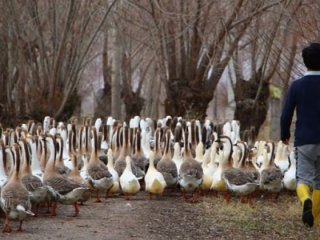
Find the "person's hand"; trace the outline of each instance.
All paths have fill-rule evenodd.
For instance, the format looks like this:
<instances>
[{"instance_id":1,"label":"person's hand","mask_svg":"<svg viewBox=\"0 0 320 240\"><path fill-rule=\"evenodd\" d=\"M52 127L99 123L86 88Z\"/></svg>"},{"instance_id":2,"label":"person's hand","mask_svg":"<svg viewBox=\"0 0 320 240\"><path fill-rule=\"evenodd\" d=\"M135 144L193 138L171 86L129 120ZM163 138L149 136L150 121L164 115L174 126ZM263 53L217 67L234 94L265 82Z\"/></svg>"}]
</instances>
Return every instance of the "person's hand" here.
<instances>
[{"instance_id":1,"label":"person's hand","mask_svg":"<svg viewBox=\"0 0 320 240\"><path fill-rule=\"evenodd\" d=\"M286 145L289 145L289 139L285 139L284 141L283 139L283 143Z\"/></svg>"}]
</instances>

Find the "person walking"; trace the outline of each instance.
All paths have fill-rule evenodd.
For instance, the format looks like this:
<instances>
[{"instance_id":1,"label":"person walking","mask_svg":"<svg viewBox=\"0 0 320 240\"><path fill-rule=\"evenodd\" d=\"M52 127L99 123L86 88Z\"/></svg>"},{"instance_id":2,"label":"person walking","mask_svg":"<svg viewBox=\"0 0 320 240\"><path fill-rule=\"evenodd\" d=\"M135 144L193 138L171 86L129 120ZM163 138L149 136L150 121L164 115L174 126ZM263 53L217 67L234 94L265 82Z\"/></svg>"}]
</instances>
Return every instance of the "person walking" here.
<instances>
[{"instance_id":1,"label":"person walking","mask_svg":"<svg viewBox=\"0 0 320 240\"><path fill-rule=\"evenodd\" d=\"M280 126L281 128L281 139L285 144L289 144L290 137L290 128L294 112L296 111L296 121L294 141L294 145L296 149L297 165L296 180L297 178L297 186L296 190L298 198L302 205L302 220L304 224L310 227L319 223L320 201L320 43L314 42L302 49L302 57L307 71L302 78L293 81L289 88L281 116Z\"/></svg>"}]
</instances>

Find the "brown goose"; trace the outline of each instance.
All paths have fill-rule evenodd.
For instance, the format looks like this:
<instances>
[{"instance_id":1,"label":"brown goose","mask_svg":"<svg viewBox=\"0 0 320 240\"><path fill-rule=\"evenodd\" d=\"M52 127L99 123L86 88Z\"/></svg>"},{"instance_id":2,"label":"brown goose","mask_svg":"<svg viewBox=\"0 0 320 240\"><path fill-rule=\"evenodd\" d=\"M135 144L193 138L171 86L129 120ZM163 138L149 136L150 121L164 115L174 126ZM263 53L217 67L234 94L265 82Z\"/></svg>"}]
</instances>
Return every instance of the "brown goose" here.
<instances>
[{"instance_id":1,"label":"brown goose","mask_svg":"<svg viewBox=\"0 0 320 240\"><path fill-rule=\"evenodd\" d=\"M52 136L48 136L45 140L48 142L50 153L49 159L43 176L43 183L51 187L60 194L59 202L63 204L67 204L68 205L72 204L75 209L75 214L72 216L78 216L80 210L77 202L89 189L84 187L80 184L58 173L55 168L56 155L56 151L55 146L56 142ZM51 215L54 216L56 215L57 202L53 202Z\"/></svg>"},{"instance_id":2,"label":"brown goose","mask_svg":"<svg viewBox=\"0 0 320 240\"><path fill-rule=\"evenodd\" d=\"M170 145L171 141L171 133L168 129L165 134L165 146L164 153L161 159L158 163L156 168L163 176L166 182L167 187L175 187L177 183L178 177L178 173L176 164L173 161L171 155Z\"/></svg>"},{"instance_id":3,"label":"brown goose","mask_svg":"<svg viewBox=\"0 0 320 240\"><path fill-rule=\"evenodd\" d=\"M103 191L106 192L111 188L113 183L113 179L111 174L105 164L99 160L98 155L98 145L97 132L94 126L91 128L92 140L92 147L91 154L89 162L87 166L87 174L88 182L91 187L96 190L96 202L101 202L100 198L99 197L99 191Z\"/></svg>"},{"instance_id":4,"label":"brown goose","mask_svg":"<svg viewBox=\"0 0 320 240\"><path fill-rule=\"evenodd\" d=\"M197 191L199 188L202 182L203 178L203 170L200 163L193 158L189 145L188 136L188 130L186 127L185 131L184 140L184 147L183 162L180 167L179 176L178 181L182 191L182 195L184 199L186 198L185 193L188 192L192 192L193 194L192 203L196 202L197 198Z\"/></svg>"},{"instance_id":5,"label":"brown goose","mask_svg":"<svg viewBox=\"0 0 320 240\"><path fill-rule=\"evenodd\" d=\"M19 174L20 170L20 153L18 144L13 144L12 148L14 156L15 164L15 168L7 183L3 187L1 191L0 203L3 210L5 214L5 222L3 232L6 233L10 233L12 230L9 224L9 219L16 219L20 221L20 225L19 226L18 231L22 231L22 224L24 219L29 215L35 215L30 211L31 207L31 204L28 191L23 185L20 178Z\"/></svg>"},{"instance_id":6,"label":"brown goose","mask_svg":"<svg viewBox=\"0 0 320 240\"><path fill-rule=\"evenodd\" d=\"M33 175L32 173L30 157L28 150L28 145L26 140L24 139L23 139L19 141L20 148L21 146L23 162L21 174L20 173L21 180L24 186L28 191L29 192L30 200L33 206L35 206L36 210L35 211L35 215L39 214L38 213L38 209L40 204L45 202L47 198L48 192L48 188L44 185L39 177Z\"/></svg>"},{"instance_id":7,"label":"brown goose","mask_svg":"<svg viewBox=\"0 0 320 240\"><path fill-rule=\"evenodd\" d=\"M87 182L80 176L80 172L78 168L78 163L76 155L71 155L72 169L68 176L68 178L82 186L86 188L88 188ZM89 191L88 191L82 195L79 199L79 201L83 206L83 203L89 200L91 196L91 192Z\"/></svg>"}]
</instances>

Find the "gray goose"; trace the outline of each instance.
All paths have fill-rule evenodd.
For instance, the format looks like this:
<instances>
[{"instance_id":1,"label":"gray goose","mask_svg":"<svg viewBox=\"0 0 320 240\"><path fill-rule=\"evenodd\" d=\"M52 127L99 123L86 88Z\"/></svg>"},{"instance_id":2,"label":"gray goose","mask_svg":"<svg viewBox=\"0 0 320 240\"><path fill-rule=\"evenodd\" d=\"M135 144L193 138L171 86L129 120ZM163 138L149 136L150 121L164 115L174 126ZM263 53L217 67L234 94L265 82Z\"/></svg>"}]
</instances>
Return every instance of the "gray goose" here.
<instances>
[{"instance_id":1,"label":"gray goose","mask_svg":"<svg viewBox=\"0 0 320 240\"><path fill-rule=\"evenodd\" d=\"M165 133L165 146L164 153L161 159L158 163L156 168L163 176L166 182L167 187L175 187L177 183L178 178L178 174L177 167L173 160L172 160L170 147L171 139L171 133L168 129Z\"/></svg>"},{"instance_id":2,"label":"gray goose","mask_svg":"<svg viewBox=\"0 0 320 240\"><path fill-rule=\"evenodd\" d=\"M56 154L56 147L55 149L56 142L52 136L47 136L45 140L47 141L50 150L50 154L49 158L43 177L43 183L51 187L60 194L58 201L63 204L69 205L73 205L75 209L74 217L78 216L80 210L78 204L79 199L81 199L84 194L89 191L89 189L78 183L69 179L65 176L58 173L55 168ZM52 204L52 210L51 215L56 217L56 211L57 203L55 200Z\"/></svg>"},{"instance_id":3,"label":"gray goose","mask_svg":"<svg viewBox=\"0 0 320 240\"><path fill-rule=\"evenodd\" d=\"M87 170L88 182L91 187L96 190L96 202L101 202L100 198L99 197L99 191L103 191L106 192L112 187L113 183L113 179L111 174L106 166L103 162L99 160L98 155L98 145L97 132L94 126L91 130L92 138L92 148L89 163L88 161Z\"/></svg>"},{"instance_id":4,"label":"gray goose","mask_svg":"<svg viewBox=\"0 0 320 240\"><path fill-rule=\"evenodd\" d=\"M58 152L56 156L57 160L56 158L55 167L57 172L58 171L59 175L60 174L68 176L71 171L67 166L65 166L63 158L64 146L64 141L62 137L58 135L57 134L55 139L57 143L58 148Z\"/></svg>"},{"instance_id":5,"label":"gray goose","mask_svg":"<svg viewBox=\"0 0 320 240\"><path fill-rule=\"evenodd\" d=\"M20 175L22 183L29 193L31 204L36 207L35 214L36 216L38 213L38 209L40 204L45 202L47 200L48 194L48 190L47 186L44 185L39 177L33 175L32 173L30 156L28 150L28 145L26 140L24 139L23 139L19 141L20 148L21 146L23 160L22 169Z\"/></svg>"},{"instance_id":6,"label":"gray goose","mask_svg":"<svg viewBox=\"0 0 320 240\"><path fill-rule=\"evenodd\" d=\"M141 136L140 131L141 130L137 129L135 135L134 143L135 151L133 155L132 156L132 160L137 167L138 167L144 172L146 171L146 167L148 163L148 159L145 157L143 151L142 153L141 144Z\"/></svg>"},{"instance_id":7,"label":"gray goose","mask_svg":"<svg viewBox=\"0 0 320 240\"><path fill-rule=\"evenodd\" d=\"M203 180L203 170L200 163L193 158L189 145L188 136L188 130L186 127L185 131L184 140L184 145L183 162L180 167L179 175L178 180L180 187L181 185L182 196L185 200L186 198L186 192L192 192L193 198L192 196L192 201L194 204L197 200L197 191L199 188Z\"/></svg>"},{"instance_id":8,"label":"gray goose","mask_svg":"<svg viewBox=\"0 0 320 240\"><path fill-rule=\"evenodd\" d=\"M229 191L230 191L240 196L241 200L241 202L244 202L244 198L242 197L246 196L248 201L250 205L252 204L251 199L252 201L251 195L257 188L259 185L254 175L249 171L248 170L245 165L247 157L247 155L246 146L244 142L238 142L236 146L240 148L241 150L240 164L239 168L231 167L233 168L226 169L222 174L222 178L225 182ZM227 137L230 142L231 144L231 139Z\"/></svg>"},{"instance_id":9,"label":"gray goose","mask_svg":"<svg viewBox=\"0 0 320 240\"><path fill-rule=\"evenodd\" d=\"M18 231L22 231L22 224L24 219L29 215L35 215L30 211L31 207L31 203L29 197L29 193L27 189L23 185L20 178L20 153L18 144L13 144L12 148L15 162L14 166L14 170L8 181L1 190L0 204L5 214L5 221L3 231L5 233L10 233L12 230L9 224L9 219L16 219L20 221L20 225L19 226Z\"/></svg>"},{"instance_id":10,"label":"gray goose","mask_svg":"<svg viewBox=\"0 0 320 240\"><path fill-rule=\"evenodd\" d=\"M281 190L283 186L283 182L282 181L283 177L283 173L282 172L274 163L274 156L273 152L272 152L268 154L267 148L270 146L266 145L266 148L263 149L263 160L262 165L260 169L260 188L267 191L272 193L276 193L278 197L278 195Z\"/></svg>"}]
</instances>

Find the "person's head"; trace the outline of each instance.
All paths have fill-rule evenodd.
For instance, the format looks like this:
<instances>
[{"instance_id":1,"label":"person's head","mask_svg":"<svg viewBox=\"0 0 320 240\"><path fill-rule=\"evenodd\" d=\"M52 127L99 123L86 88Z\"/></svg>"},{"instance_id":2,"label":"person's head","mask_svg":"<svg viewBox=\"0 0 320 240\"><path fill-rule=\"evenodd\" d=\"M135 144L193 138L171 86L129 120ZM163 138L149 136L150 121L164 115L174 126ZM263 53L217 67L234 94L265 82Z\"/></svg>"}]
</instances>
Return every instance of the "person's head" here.
<instances>
[{"instance_id":1,"label":"person's head","mask_svg":"<svg viewBox=\"0 0 320 240\"><path fill-rule=\"evenodd\" d=\"M305 47L302 51L302 55L304 63L308 70L319 71L320 71L320 43L314 42L313 42L308 45L310 46Z\"/></svg>"}]
</instances>

